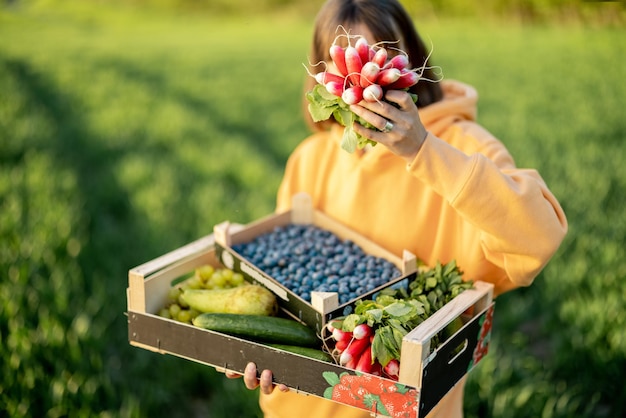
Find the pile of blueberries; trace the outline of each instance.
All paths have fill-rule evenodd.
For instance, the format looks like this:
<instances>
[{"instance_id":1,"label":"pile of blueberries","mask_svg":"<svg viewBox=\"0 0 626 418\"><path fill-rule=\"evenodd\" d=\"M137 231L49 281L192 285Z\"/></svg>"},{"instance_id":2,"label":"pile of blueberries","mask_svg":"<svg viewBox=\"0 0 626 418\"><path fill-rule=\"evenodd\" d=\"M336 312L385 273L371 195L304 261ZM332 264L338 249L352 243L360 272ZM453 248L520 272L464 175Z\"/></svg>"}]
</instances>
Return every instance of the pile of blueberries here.
<instances>
[{"instance_id":1,"label":"pile of blueberries","mask_svg":"<svg viewBox=\"0 0 626 418\"><path fill-rule=\"evenodd\" d=\"M305 225L289 224L275 228L269 232L258 236L250 242L237 244L231 248L264 272L306 301L310 303L312 291L329 292L337 292L340 304L346 303L400 276L401 272L394 264L383 258L367 254L353 241L341 239L331 232L311 224Z\"/></svg>"}]
</instances>

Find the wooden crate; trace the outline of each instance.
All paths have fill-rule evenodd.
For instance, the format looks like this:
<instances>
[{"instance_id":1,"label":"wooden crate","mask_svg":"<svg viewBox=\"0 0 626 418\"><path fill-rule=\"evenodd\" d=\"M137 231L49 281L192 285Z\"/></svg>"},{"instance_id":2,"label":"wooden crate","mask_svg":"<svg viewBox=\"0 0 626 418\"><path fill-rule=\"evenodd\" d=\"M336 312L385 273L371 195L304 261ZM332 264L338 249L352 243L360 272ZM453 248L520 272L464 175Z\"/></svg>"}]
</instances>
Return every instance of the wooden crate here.
<instances>
[{"instance_id":1,"label":"wooden crate","mask_svg":"<svg viewBox=\"0 0 626 418\"><path fill-rule=\"evenodd\" d=\"M377 416L389 416L388 408L392 407L414 418L426 415L453 386L486 354L493 315L492 286L481 282L475 283L474 289L466 290L406 336L403 343L399 382L368 374L364 374L335 364L312 359L243 339L199 328L191 325L160 317L156 313L168 302L168 294L172 281L202 265L222 266L216 254L214 235L209 235L189 244L130 270L127 293L129 341L131 345L163 354L169 354L220 369L242 373L248 361L256 363L259 370L272 369L275 382L285 384L292 390L303 394L329 399L366 410ZM431 347L431 339L448 324L460 316L466 324L440 347ZM384 395L388 392L398 392L404 395L395 397L394 405L385 404L389 398Z\"/></svg>"},{"instance_id":2,"label":"wooden crate","mask_svg":"<svg viewBox=\"0 0 626 418\"><path fill-rule=\"evenodd\" d=\"M215 226L214 233L218 257L222 264L245 275L248 280L266 287L277 295L279 304L288 314L312 327L319 333L328 321L336 317L343 316L353 311L356 300L370 298L379 291L394 284L414 279L418 269L415 255L405 250L401 257L390 252L321 212L313 209L310 197L306 193L294 194L291 210L278 214L273 214L246 225L232 225L227 221ZM284 226L289 224L304 225L312 225L331 232L342 240L349 240L355 243L367 254L387 260L397 267L401 274L386 283L340 305L337 292L311 292L311 303L307 302L294 292L282 285L267 273L233 249L234 245L249 242L262 234L270 232L279 226Z\"/></svg>"}]
</instances>

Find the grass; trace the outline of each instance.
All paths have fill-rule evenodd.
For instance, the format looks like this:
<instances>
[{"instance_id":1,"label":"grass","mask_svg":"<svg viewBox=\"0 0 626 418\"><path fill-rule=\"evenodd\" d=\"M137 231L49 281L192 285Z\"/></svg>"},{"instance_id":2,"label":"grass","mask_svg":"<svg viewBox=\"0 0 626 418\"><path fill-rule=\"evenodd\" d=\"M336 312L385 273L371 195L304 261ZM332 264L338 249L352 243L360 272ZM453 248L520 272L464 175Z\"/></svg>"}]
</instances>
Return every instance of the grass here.
<instances>
[{"instance_id":1,"label":"grass","mask_svg":"<svg viewBox=\"0 0 626 418\"><path fill-rule=\"evenodd\" d=\"M273 211L275 193L288 154L307 133L299 110L311 22L288 18L269 25L263 18L168 17L94 5L48 7L44 2L27 7L21 3L0 10L0 356L0 402L7 416L69 416L138 417L168 414L174 416L257 417L256 393L202 365L129 347L124 313L128 269L206 234L221 220L247 222ZM466 396L467 417L616 417L624 415L626 355L626 286L625 237L626 155L622 143L626 130L622 101L626 96L623 29L578 26L534 27L461 21L427 21L419 29L433 41L435 59L447 76L475 85L480 93L479 120L509 147L519 166L537 168L562 203L570 223L570 232L558 254L530 288L518 290L499 298L491 353L471 375Z\"/></svg>"}]
</instances>

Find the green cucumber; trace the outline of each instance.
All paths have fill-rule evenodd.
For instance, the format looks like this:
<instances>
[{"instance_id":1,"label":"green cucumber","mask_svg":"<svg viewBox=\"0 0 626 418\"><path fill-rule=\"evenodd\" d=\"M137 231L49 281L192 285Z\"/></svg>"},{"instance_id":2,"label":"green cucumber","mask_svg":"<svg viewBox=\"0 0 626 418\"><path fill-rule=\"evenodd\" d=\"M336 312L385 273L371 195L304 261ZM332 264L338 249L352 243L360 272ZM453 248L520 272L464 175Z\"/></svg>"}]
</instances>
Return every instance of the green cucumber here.
<instances>
[{"instance_id":1,"label":"green cucumber","mask_svg":"<svg viewBox=\"0 0 626 418\"><path fill-rule=\"evenodd\" d=\"M320 340L312 329L294 320L280 317L267 316L261 315L252 315L221 313L202 313L193 320L193 325L206 329L249 339L260 342L300 346L305 347L314 347L319 346Z\"/></svg>"},{"instance_id":2,"label":"green cucumber","mask_svg":"<svg viewBox=\"0 0 626 418\"><path fill-rule=\"evenodd\" d=\"M308 357L310 358L327 362L333 362L332 356L326 352L315 348L281 344L267 344L274 348Z\"/></svg>"}]
</instances>

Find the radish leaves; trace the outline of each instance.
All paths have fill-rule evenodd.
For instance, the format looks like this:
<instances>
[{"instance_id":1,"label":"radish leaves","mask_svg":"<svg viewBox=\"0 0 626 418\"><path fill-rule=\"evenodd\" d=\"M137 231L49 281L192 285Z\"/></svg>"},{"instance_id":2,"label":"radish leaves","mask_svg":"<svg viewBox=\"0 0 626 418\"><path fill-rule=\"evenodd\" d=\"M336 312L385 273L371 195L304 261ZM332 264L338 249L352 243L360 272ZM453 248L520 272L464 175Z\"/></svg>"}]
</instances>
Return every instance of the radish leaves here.
<instances>
[{"instance_id":1,"label":"radish leaves","mask_svg":"<svg viewBox=\"0 0 626 418\"><path fill-rule=\"evenodd\" d=\"M355 121L367 127L373 128L373 126L350 111L349 106L339 97L329 93L323 85L318 84L305 95L309 103L308 109L314 122L318 122L326 120L333 116L338 123L345 127L341 147L348 152L352 153L358 148L362 148L369 143L374 146L375 142L363 137L355 132L352 126Z\"/></svg>"}]
</instances>

